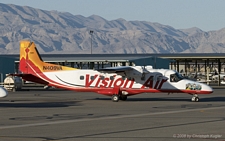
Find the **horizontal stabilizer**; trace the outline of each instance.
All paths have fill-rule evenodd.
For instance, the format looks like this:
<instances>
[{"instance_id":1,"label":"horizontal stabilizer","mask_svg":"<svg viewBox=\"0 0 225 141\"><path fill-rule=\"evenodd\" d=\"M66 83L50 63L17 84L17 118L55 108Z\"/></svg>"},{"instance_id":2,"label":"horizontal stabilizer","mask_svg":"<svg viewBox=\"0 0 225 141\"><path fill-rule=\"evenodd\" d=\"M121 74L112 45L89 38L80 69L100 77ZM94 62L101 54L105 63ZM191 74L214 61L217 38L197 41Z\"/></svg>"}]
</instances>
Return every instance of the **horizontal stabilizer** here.
<instances>
[{"instance_id":1,"label":"horizontal stabilizer","mask_svg":"<svg viewBox=\"0 0 225 141\"><path fill-rule=\"evenodd\" d=\"M10 74L8 75L20 77L23 79L27 81L35 82L36 83L48 85L49 83L46 81L34 75L30 74Z\"/></svg>"}]
</instances>

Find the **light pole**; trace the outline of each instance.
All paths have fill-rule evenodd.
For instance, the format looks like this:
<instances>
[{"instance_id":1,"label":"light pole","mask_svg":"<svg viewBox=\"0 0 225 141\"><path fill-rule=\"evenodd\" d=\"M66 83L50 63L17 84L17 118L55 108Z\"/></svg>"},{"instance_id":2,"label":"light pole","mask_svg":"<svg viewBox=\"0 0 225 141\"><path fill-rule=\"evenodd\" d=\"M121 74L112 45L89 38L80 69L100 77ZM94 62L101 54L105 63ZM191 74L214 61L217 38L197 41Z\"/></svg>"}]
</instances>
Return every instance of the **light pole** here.
<instances>
[{"instance_id":1,"label":"light pole","mask_svg":"<svg viewBox=\"0 0 225 141\"><path fill-rule=\"evenodd\" d=\"M91 36L91 55L92 53L92 36L94 32L93 30L89 30L91 31L89 32Z\"/></svg>"}]
</instances>

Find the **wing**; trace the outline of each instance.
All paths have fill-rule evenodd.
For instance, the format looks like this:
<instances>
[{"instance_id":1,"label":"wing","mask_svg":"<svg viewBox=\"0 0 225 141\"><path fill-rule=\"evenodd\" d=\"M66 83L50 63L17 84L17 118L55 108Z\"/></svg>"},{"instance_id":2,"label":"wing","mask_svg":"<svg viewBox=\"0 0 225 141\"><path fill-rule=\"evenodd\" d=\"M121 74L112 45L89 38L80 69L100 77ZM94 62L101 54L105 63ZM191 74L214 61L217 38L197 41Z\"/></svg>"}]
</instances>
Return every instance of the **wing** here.
<instances>
[{"instance_id":1,"label":"wing","mask_svg":"<svg viewBox=\"0 0 225 141\"><path fill-rule=\"evenodd\" d=\"M132 70L134 69L130 66L121 66L117 67L110 67L99 69L96 71L101 71L106 72L113 73L116 72L114 73L129 71L127 70Z\"/></svg>"}]
</instances>

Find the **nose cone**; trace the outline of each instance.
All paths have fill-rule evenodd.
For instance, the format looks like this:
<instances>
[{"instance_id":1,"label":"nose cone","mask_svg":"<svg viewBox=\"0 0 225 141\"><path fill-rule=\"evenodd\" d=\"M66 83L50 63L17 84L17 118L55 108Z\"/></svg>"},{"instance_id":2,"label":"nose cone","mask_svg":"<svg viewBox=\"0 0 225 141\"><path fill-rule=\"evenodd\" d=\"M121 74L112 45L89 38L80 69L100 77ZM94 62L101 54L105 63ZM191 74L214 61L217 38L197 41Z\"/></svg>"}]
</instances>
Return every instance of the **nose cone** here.
<instances>
[{"instance_id":1,"label":"nose cone","mask_svg":"<svg viewBox=\"0 0 225 141\"><path fill-rule=\"evenodd\" d=\"M5 89L6 88L4 88L0 86L0 98L6 97L8 93Z\"/></svg>"},{"instance_id":2,"label":"nose cone","mask_svg":"<svg viewBox=\"0 0 225 141\"><path fill-rule=\"evenodd\" d=\"M202 90L209 94L212 93L213 93L213 89L209 86L205 84L201 84L203 85Z\"/></svg>"},{"instance_id":3,"label":"nose cone","mask_svg":"<svg viewBox=\"0 0 225 141\"><path fill-rule=\"evenodd\" d=\"M214 90L209 86L208 87L208 88L211 94L212 93L213 93Z\"/></svg>"}]
</instances>

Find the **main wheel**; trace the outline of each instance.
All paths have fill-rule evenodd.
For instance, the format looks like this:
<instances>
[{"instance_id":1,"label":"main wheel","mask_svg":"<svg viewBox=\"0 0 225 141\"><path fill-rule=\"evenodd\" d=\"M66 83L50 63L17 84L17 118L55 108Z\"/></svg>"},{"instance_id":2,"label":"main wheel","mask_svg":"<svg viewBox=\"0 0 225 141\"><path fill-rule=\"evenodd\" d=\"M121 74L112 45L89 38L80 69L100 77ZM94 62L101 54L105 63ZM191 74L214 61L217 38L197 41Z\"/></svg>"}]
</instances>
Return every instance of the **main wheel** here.
<instances>
[{"instance_id":1,"label":"main wheel","mask_svg":"<svg viewBox=\"0 0 225 141\"><path fill-rule=\"evenodd\" d=\"M117 95L112 95L112 101L114 102L118 102L119 100L119 96Z\"/></svg>"},{"instance_id":2,"label":"main wheel","mask_svg":"<svg viewBox=\"0 0 225 141\"><path fill-rule=\"evenodd\" d=\"M126 101L127 100L127 96L123 95L121 95L120 98L120 100Z\"/></svg>"}]
</instances>

